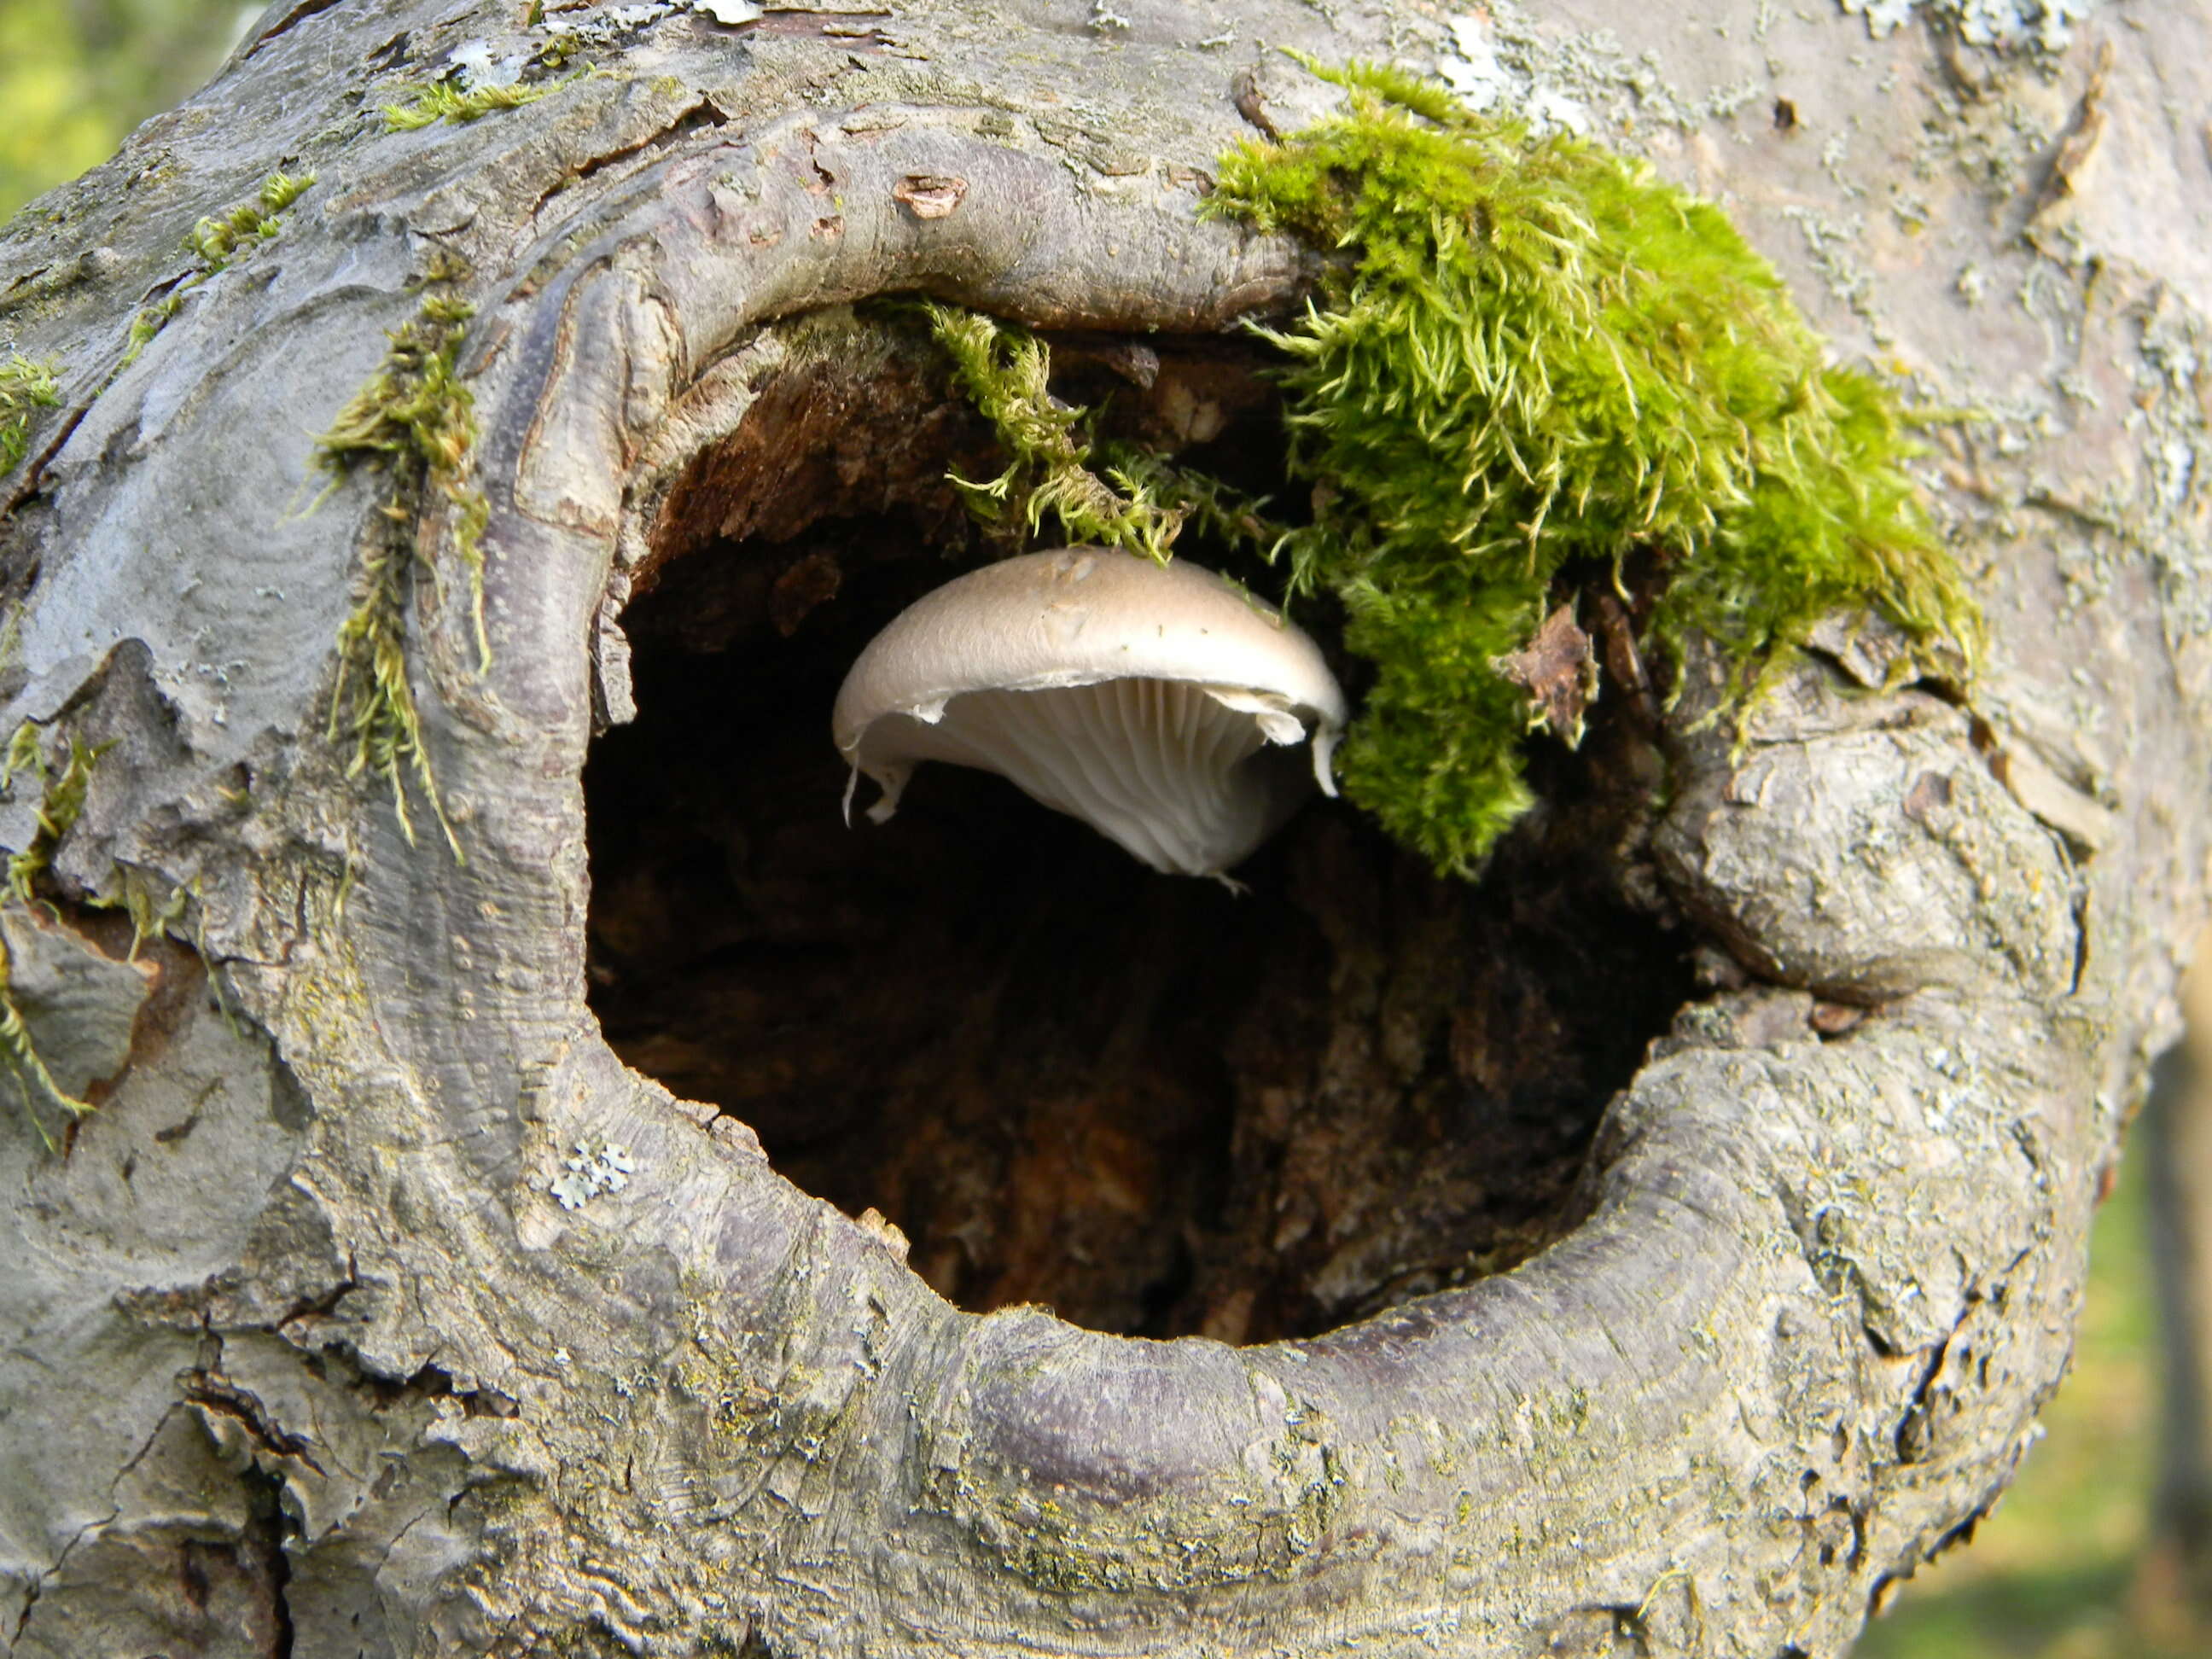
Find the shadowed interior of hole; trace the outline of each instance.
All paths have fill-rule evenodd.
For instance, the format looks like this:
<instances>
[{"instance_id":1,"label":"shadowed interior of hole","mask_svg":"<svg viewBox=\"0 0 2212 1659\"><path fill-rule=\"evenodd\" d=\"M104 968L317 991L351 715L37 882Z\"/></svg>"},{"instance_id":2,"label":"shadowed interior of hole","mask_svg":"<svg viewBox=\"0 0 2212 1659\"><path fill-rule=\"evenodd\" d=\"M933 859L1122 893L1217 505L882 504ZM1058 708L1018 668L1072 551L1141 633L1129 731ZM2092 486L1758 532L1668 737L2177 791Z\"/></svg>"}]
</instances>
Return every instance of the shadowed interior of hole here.
<instances>
[{"instance_id":1,"label":"shadowed interior of hole","mask_svg":"<svg viewBox=\"0 0 2212 1659\"><path fill-rule=\"evenodd\" d=\"M901 608L982 556L940 481L944 464L979 436L958 417L918 447L913 400L932 394L925 378L830 398L835 440L789 411L826 407L818 386L773 415L804 443L883 456L907 445L911 488L889 490L792 456L763 474L788 498L770 534L721 505L664 538L672 553L627 611L639 717L599 738L585 775L593 886L589 934L592 999L611 1043L634 1066L750 1123L788 1179L854 1213L873 1206L910 1237L913 1266L942 1293L971 1310L1035 1301L1093 1329L1251 1341L1315 1332L1522 1260L1572 1222L1574 1182L1599 1112L1692 988L1680 937L1625 899L1613 848L1649 799L1649 779L1612 776L1603 721L1579 758L1547 757L1539 779L1553 805L1510 839L1481 884L1440 880L1343 803L1316 801L1238 872L1250 891L1152 873L1084 825L1046 811L998 777L939 764L922 768L889 825L840 822L845 770L827 732L830 703L853 657ZM1216 441L1265 472L1280 450L1273 410L1258 407Z\"/></svg>"}]
</instances>

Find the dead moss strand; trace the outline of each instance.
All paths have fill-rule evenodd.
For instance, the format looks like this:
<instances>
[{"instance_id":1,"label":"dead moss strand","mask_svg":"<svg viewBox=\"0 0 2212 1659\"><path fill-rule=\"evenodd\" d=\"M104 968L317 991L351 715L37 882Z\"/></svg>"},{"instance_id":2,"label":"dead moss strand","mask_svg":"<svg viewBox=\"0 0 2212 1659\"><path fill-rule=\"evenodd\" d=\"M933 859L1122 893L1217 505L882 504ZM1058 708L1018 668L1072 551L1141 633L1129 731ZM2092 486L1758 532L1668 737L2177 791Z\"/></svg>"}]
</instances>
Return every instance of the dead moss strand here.
<instances>
[{"instance_id":1,"label":"dead moss strand","mask_svg":"<svg viewBox=\"0 0 2212 1659\"><path fill-rule=\"evenodd\" d=\"M72 1121L88 1115L94 1109L90 1103L65 1091L53 1078L32 1039L12 993L12 958L3 934L0 934L0 1069L5 1069L14 1085L22 1109L50 1153L60 1152L60 1140L47 1127L40 1108L56 1109Z\"/></svg>"}]
</instances>

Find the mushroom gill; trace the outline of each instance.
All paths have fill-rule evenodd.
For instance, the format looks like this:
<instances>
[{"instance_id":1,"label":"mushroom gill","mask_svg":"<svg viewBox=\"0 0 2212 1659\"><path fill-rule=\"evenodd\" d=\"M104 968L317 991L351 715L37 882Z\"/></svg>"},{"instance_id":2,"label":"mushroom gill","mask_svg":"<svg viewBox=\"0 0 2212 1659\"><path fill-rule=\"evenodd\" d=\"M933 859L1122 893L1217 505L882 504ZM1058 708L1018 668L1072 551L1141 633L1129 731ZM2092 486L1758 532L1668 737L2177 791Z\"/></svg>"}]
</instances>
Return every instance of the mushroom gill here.
<instances>
[{"instance_id":1,"label":"mushroom gill","mask_svg":"<svg viewBox=\"0 0 2212 1659\"><path fill-rule=\"evenodd\" d=\"M878 823L890 817L916 763L935 759L1001 774L1043 805L1087 823L1151 867L1165 872L1221 877L1279 827L1306 791L1305 772L1280 751L1312 738L1311 778L1334 794L1328 759L1347 717L1343 696L1311 639L1223 577L1181 560L1164 566L1109 549L1072 548L1006 559L939 587L899 615L860 654L836 698L832 734L858 776L865 771L884 791L868 815Z\"/></svg>"}]
</instances>

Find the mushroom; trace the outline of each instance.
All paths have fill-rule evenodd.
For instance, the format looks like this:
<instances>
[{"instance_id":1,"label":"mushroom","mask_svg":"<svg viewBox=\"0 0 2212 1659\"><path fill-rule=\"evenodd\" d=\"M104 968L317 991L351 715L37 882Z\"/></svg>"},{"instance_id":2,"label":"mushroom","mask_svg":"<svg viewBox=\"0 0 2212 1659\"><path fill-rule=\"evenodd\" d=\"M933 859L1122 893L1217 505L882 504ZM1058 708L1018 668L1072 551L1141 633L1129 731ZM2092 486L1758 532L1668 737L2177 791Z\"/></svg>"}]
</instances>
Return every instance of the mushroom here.
<instances>
[{"instance_id":1,"label":"mushroom","mask_svg":"<svg viewBox=\"0 0 2212 1659\"><path fill-rule=\"evenodd\" d=\"M1015 556L968 574L925 595L878 634L852 665L836 701L832 735L853 769L844 799L848 823L857 777L865 771L884 792L867 815L878 823L890 818L916 763L942 760L1000 773L1046 806L1085 821L1156 871L1222 878L1288 817L1311 784L1282 747L1312 740L1310 779L1334 795L1329 758L1347 720L1344 696L1310 637L1220 575L1179 559L1164 566L1115 550L1076 547Z\"/></svg>"}]
</instances>

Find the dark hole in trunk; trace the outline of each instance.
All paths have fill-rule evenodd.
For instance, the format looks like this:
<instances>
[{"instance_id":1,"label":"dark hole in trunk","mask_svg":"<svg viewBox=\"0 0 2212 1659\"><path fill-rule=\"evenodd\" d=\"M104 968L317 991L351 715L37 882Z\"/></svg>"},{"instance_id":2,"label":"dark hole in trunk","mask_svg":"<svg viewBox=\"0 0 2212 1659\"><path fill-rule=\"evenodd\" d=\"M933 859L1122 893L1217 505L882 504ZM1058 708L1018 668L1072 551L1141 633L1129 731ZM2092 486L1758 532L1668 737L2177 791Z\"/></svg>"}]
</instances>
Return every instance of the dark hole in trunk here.
<instances>
[{"instance_id":1,"label":"dark hole in trunk","mask_svg":"<svg viewBox=\"0 0 2212 1659\"><path fill-rule=\"evenodd\" d=\"M784 1176L854 1214L873 1206L908 1234L914 1267L948 1298L973 1310L1036 1301L1089 1328L1158 1336L1200 1332L1239 1343L1316 1332L1522 1261L1573 1224L1576 1178L1599 1112L1692 989L1680 939L1638 903L1632 844L1655 781L1648 750L1600 702L1583 751L1539 756L1540 808L1476 884L1439 879L1345 804L1316 801L1238 872L1249 893L1158 874L988 774L925 766L889 825L840 823L845 770L828 737L829 710L847 666L872 634L916 597L990 553L941 482L947 464L982 477L997 470L987 436L947 389L927 346L872 334L868 348L798 354L724 445L696 460L661 513L652 566L622 620L633 644L637 720L600 738L586 775L593 895L589 931L592 1001L612 1046L638 1069L750 1122ZM1148 389L1125 384L1115 418L1198 439L1206 464L1280 487L1278 418L1243 350L1152 343L1160 366ZM1063 342L1073 397L1095 398L1114 352Z\"/></svg>"}]
</instances>

